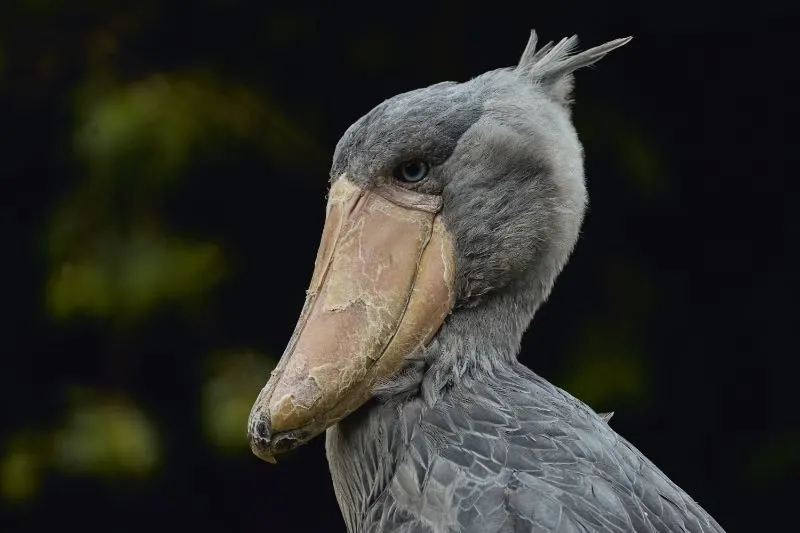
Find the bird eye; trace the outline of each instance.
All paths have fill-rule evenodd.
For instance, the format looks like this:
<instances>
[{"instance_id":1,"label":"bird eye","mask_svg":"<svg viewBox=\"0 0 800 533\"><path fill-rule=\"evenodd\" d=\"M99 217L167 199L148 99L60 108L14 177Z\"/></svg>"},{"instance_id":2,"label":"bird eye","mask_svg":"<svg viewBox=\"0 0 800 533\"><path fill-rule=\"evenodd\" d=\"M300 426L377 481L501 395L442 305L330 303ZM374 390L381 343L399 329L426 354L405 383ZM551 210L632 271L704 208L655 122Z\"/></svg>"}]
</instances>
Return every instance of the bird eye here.
<instances>
[{"instance_id":1,"label":"bird eye","mask_svg":"<svg viewBox=\"0 0 800 533\"><path fill-rule=\"evenodd\" d=\"M415 183L420 181L428 175L429 168L426 162L421 160L411 160L400 164L395 168L394 175L397 180L408 183Z\"/></svg>"}]
</instances>

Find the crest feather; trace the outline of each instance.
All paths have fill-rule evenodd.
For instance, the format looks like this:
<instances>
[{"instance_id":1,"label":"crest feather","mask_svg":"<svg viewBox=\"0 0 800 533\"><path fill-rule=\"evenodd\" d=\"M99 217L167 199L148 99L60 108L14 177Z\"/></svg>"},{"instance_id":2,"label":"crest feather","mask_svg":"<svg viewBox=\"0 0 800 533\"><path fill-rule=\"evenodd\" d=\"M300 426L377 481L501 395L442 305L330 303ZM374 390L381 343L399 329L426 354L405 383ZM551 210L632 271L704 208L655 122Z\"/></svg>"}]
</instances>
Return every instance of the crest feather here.
<instances>
[{"instance_id":1,"label":"crest feather","mask_svg":"<svg viewBox=\"0 0 800 533\"><path fill-rule=\"evenodd\" d=\"M573 83L573 72L579 69L594 64L610 52L628 43L633 37L620 38L576 54L573 53L578 46L578 37L574 35L570 37L561 39L557 44L550 42L537 51L538 36L533 29L531 35L516 69L517 73L540 85L553 97L558 101L565 104L569 103L569 99Z\"/></svg>"}]
</instances>

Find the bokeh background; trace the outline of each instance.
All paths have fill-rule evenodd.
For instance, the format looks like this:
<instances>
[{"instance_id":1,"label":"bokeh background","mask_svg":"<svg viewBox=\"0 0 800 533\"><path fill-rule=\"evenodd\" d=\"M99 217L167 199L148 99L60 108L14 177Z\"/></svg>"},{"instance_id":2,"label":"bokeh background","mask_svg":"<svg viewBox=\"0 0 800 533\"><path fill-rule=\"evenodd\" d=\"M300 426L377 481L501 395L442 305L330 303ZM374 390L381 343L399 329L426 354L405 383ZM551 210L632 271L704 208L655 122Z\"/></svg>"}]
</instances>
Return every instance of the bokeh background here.
<instances>
[{"instance_id":1,"label":"bokeh background","mask_svg":"<svg viewBox=\"0 0 800 533\"><path fill-rule=\"evenodd\" d=\"M599 410L617 412L611 423L731 531L765 531L768 524L791 523L800 476L800 426L797 402L798 195L795 94L790 92L797 21L781 4L765 0L734 11L705 2L543 2L470 4L448 0L362 4L209 0L190 3L158 0L4 0L0 6L0 176L0 237L4 312L0 330L4 355L0 369L0 531L44 531L62 527L120 532L165 526L190 531L343 531L319 438L272 467L249 454L244 427L250 406L283 348L299 313L321 230L328 168L335 142L351 122L393 94L443 80L462 80L516 62L533 26L545 41L577 33L585 46L632 34L633 43L578 76L574 118L586 148L591 207L577 251L524 341L522 361Z\"/></svg>"}]
</instances>

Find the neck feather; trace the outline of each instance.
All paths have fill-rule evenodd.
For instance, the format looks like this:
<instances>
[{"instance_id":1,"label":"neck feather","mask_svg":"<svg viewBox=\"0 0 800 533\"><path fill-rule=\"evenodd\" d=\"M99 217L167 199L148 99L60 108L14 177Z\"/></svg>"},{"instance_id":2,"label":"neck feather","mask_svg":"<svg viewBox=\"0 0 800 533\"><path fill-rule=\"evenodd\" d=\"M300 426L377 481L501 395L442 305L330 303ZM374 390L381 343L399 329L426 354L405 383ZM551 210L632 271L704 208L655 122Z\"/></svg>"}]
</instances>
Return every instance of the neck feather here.
<instances>
[{"instance_id":1,"label":"neck feather","mask_svg":"<svg viewBox=\"0 0 800 533\"><path fill-rule=\"evenodd\" d=\"M377 388L375 398L340 423L328 429L326 437L326 451L336 494L349 531L356 531L372 504L379 499L387 487L421 417L442 398L465 382L490 379L495 375L516 371L521 339L539 306L545 301L563 262L549 264L531 272L516 284L486 296L476 305L460 307L450 315L432 342L408 358L403 369L394 377Z\"/></svg>"},{"instance_id":2,"label":"neck feather","mask_svg":"<svg viewBox=\"0 0 800 533\"><path fill-rule=\"evenodd\" d=\"M449 316L432 342L406 359L404 368L391 379L381 384L376 391L378 400L387 401L420 396L430 407L447 391L469 374L480 376L490 374L497 369L514 363L519 353L521 340L535 313L548 296L559 268L552 268L544 272L531 272L517 283L495 293L485 296L477 305L460 307Z\"/></svg>"}]
</instances>

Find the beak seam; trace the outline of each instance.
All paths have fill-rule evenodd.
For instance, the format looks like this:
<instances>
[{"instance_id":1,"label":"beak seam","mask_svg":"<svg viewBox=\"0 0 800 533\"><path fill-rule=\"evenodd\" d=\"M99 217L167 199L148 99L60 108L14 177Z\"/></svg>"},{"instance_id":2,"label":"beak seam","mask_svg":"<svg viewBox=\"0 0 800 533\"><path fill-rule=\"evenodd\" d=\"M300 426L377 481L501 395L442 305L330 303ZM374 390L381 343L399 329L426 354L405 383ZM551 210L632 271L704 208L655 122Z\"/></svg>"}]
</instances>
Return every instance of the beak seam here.
<instances>
[{"instance_id":1,"label":"beak seam","mask_svg":"<svg viewBox=\"0 0 800 533\"><path fill-rule=\"evenodd\" d=\"M383 347L379 355L368 368L369 370L376 363L381 360L389 346L392 344L401 326L410 304L417 281L419 277L420 267L425 252L431 240L434 230L436 219L439 215L435 215L432 220L424 243L420 248L415 265L414 277L404 303L402 312L393 333Z\"/></svg>"}]
</instances>

